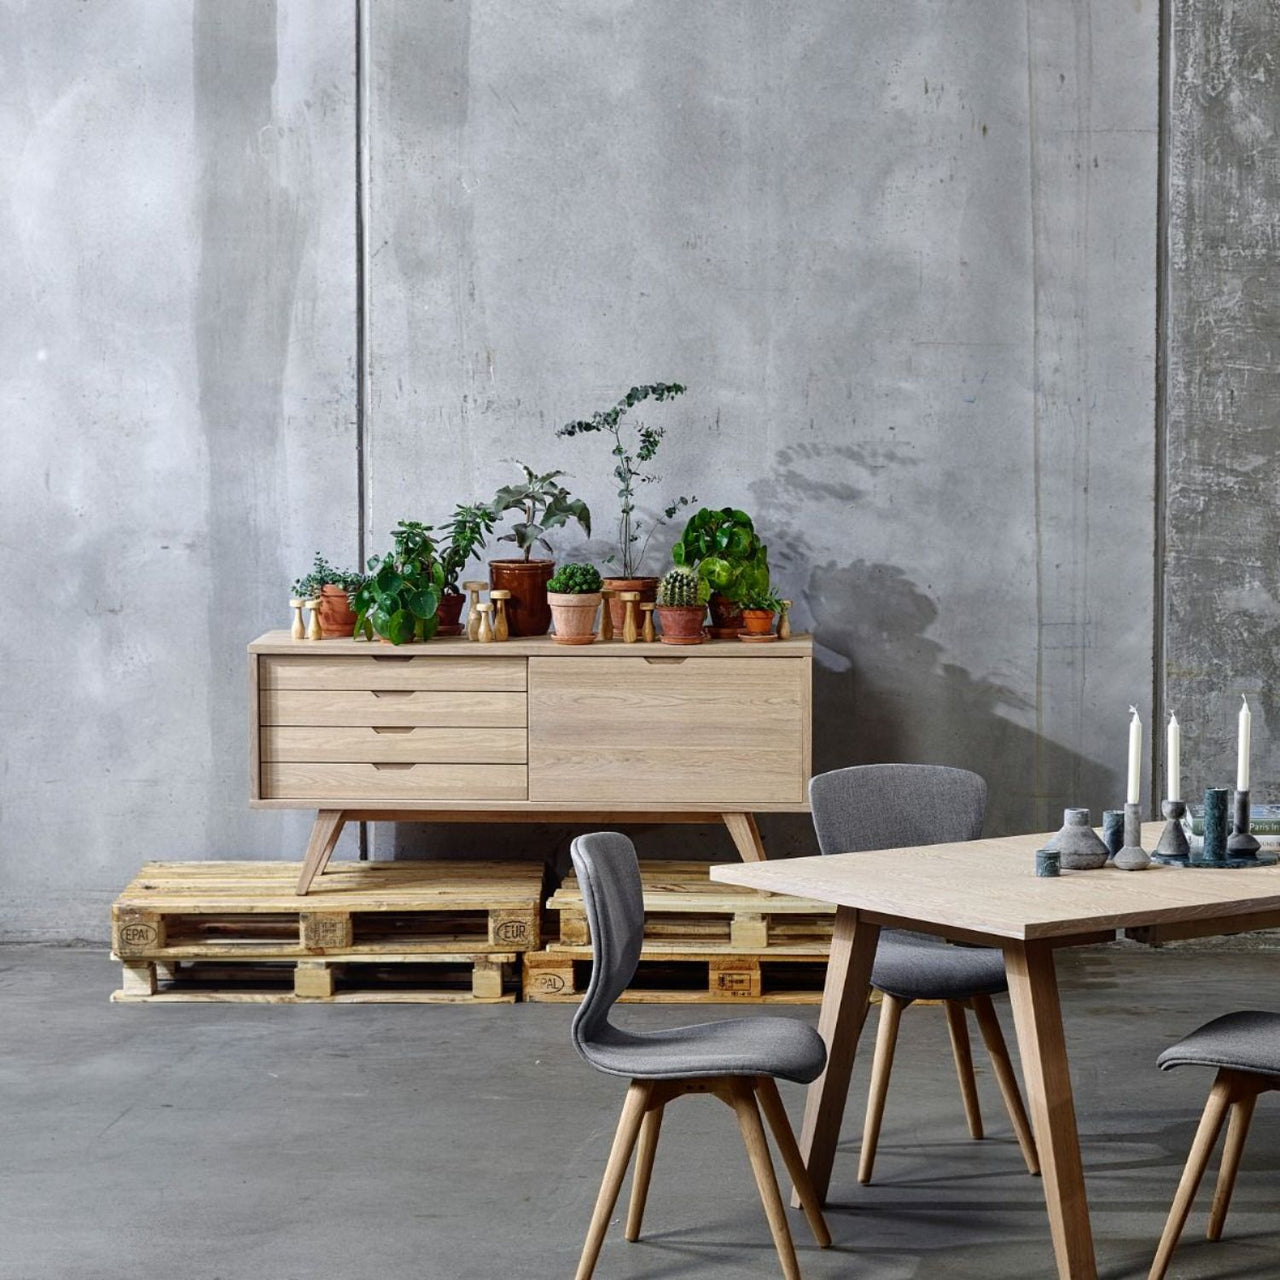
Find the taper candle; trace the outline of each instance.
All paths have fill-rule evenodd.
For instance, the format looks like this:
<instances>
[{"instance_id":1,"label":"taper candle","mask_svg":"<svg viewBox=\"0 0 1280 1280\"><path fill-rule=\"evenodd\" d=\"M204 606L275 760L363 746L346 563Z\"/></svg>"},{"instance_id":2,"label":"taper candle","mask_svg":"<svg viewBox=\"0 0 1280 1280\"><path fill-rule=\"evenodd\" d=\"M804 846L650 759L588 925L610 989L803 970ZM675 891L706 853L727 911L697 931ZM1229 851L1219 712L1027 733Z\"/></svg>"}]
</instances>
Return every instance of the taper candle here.
<instances>
[{"instance_id":1,"label":"taper candle","mask_svg":"<svg viewBox=\"0 0 1280 1280\"><path fill-rule=\"evenodd\" d=\"M1166 799L1172 801L1180 801L1181 768L1180 755L1180 727L1175 715L1171 713L1167 731L1167 764Z\"/></svg>"},{"instance_id":2,"label":"taper candle","mask_svg":"<svg viewBox=\"0 0 1280 1280\"><path fill-rule=\"evenodd\" d=\"M1249 792L1250 784L1251 713L1248 707L1247 698L1242 695L1242 704L1238 719L1238 757L1236 790Z\"/></svg>"},{"instance_id":3,"label":"taper candle","mask_svg":"<svg viewBox=\"0 0 1280 1280\"><path fill-rule=\"evenodd\" d=\"M1127 804L1137 804L1140 800L1141 754L1142 742L1142 725L1136 708L1131 705L1129 709L1131 714L1129 741L1127 794Z\"/></svg>"}]
</instances>

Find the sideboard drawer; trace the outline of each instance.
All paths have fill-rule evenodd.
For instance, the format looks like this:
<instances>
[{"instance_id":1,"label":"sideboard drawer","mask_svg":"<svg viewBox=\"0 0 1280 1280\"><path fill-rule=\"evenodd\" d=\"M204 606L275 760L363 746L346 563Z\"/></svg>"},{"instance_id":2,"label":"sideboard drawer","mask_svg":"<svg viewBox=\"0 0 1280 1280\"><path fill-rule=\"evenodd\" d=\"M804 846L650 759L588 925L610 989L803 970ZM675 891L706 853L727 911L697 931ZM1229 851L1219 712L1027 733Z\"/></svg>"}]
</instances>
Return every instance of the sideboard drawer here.
<instances>
[{"instance_id":1,"label":"sideboard drawer","mask_svg":"<svg viewBox=\"0 0 1280 1280\"><path fill-rule=\"evenodd\" d=\"M273 799L325 801L354 799L385 800L525 800L527 796L527 771L523 765L483 764L445 764L299 763L264 761L262 765L263 798Z\"/></svg>"},{"instance_id":2,"label":"sideboard drawer","mask_svg":"<svg viewBox=\"0 0 1280 1280\"><path fill-rule=\"evenodd\" d=\"M413 726L436 727L525 727L527 717L525 693L509 692L438 692L414 690L302 690L263 688L260 696L261 724L266 725L382 727Z\"/></svg>"},{"instance_id":3,"label":"sideboard drawer","mask_svg":"<svg viewBox=\"0 0 1280 1280\"><path fill-rule=\"evenodd\" d=\"M524 764L527 758L527 731L523 728L454 727L445 729L422 727L264 726L260 737L263 761L306 763L366 763L383 762Z\"/></svg>"},{"instance_id":4,"label":"sideboard drawer","mask_svg":"<svg viewBox=\"0 0 1280 1280\"><path fill-rule=\"evenodd\" d=\"M810 663L805 658L707 658L640 655L615 658L531 658L529 662L529 799L581 803L674 802L748 808L761 803L803 803L809 768Z\"/></svg>"},{"instance_id":5,"label":"sideboard drawer","mask_svg":"<svg viewBox=\"0 0 1280 1280\"><path fill-rule=\"evenodd\" d=\"M351 656L298 656L264 655L260 661L260 682L263 689L308 690L331 689L363 690L494 691L523 692L526 687L526 661L522 658L441 657L392 653Z\"/></svg>"}]
</instances>

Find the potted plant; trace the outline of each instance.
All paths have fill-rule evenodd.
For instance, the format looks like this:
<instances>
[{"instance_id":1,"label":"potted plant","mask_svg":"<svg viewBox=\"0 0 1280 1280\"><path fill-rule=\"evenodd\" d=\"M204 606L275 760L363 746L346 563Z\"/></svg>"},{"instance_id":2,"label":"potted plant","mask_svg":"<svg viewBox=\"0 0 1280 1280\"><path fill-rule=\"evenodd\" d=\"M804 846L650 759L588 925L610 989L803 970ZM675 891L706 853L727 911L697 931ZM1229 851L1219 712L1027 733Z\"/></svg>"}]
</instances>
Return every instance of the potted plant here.
<instances>
[{"instance_id":1,"label":"potted plant","mask_svg":"<svg viewBox=\"0 0 1280 1280\"><path fill-rule=\"evenodd\" d=\"M347 637L353 634L356 614L351 604L351 596L363 585L364 577L358 572L335 569L317 550L310 573L294 581L292 592L294 598L319 599L318 612L321 631L325 638Z\"/></svg>"},{"instance_id":2,"label":"potted plant","mask_svg":"<svg viewBox=\"0 0 1280 1280\"><path fill-rule=\"evenodd\" d=\"M763 590L752 590L744 593L740 601L742 613L743 627L739 635L740 639L754 639L773 638L773 621L781 603L777 594L769 587Z\"/></svg>"},{"instance_id":3,"label":"potted plant","mask_svg":"<svg viewBox=\"0 0 1280 1280\"><path fill-rule=\"evenodd\" d=\"M501 536L499 540L514 542L523 553L523 558L490 560L490 587L511 591L508 607L509 634L513 636L545 635L550 623L546 583L554 571L554 560L534 559L530 555L538 544L551 551L546 532L574 518L589 536L591 531L590 513L585 503L571 497L568 490L558 482L564 471L554 471L539 475L523 463L519 463L526 476L524 482L500 488L489 507L495 519L509 511L517 511L521 517L510 532Z\"/></svg>"},{"instance_id":4,"label":"potted plant","mask_svg":"<svg viewBox=\"0 0 1280 1280\"><path fill-rule=\"evenodd\" d=\"M661 627L661 641L666 644L685 645L702 643L704 638L704 622L709 591L706 583L692 568L674 567L662 578L658 586L656 610Z\"/></svg>"},{"instance_id":5,"label":"potted plant","mask_svg":"<svg viewBox=\"0 0 1280 1280\"><path fill-rule=\"evenodd\" d=\"M440 548L440 563L444 573L444 585L438 608L439 620L438 635L460 636L465 628L460 620L465 598L459 587L459 579L463 570L476 553L484 548L486 535L491 532L496 517L493 509L481 504L458 504L451 520L442 528L446 539Z\"/></svg>"},{"instance_id":6,"label":"potted plant","mask_svg":"<svg viewBox=\"0 0 1280 1280\"><path fill-rule=\"evenodd\" d=\"M625 424L629 429L624 436L624 418L632 408L648 399L661 402L681 394L687 389L679 383L656 383L631 388L612 408L594 413L591 418L567 423L555 432L562 437L601 433L612 439L611 455L615 461L613 476L618 483L620 510L617 529L617 552L605 561L617 567L617 576L604 578L603 586L611 591L610 608L614 629L621 632L625 607L618 597L619 592L638 592L642 601L655 600L658 578L640 575L646 549L655 531L697 498L679 497L646 527L635 516L635 494L637 485L654 483L661 478L643 467L655 457L665 430L638 422Z\"/></svg>"},{"instance_id":7,"label":"potted plant","mask_svg":"<svg viewBox=\"0 0 1280 1280\"><path fill-rule=\"evenodd\" d=\"M739 509L727 507L720 509L701 509L692 516L672 550L673 561L678 566L695 568L710 588L711 633L714 638L733 638L742 629L741 604L746 595L769 591L769 573L767 549L754 529L751 517Z\"/></svg>"},{"instance_id":8,"label":"potted plant","mask_svg":"<svg viewBox=\"0 0 1280 1280\"><path fill-rule=\"evenodd\" d=\"M595 619L602 601L601 588L602 582L599 572L590 564L570 563L560 567L547 584L547 597L554 625L554 641L563 644L591 644L595 638Z\"/></svg>"},{"instance_id":9,"label":"potted plant","mask_svg":"<svg viewBox=\"0 0 1280 1280\"><path fill-rule=\"evenodd\" d=\"M394 551L383 558L375 555L368 560L369 575L355 594L356 631L368 638L374 633L383 641L394 645L430 639L435 633L439 622L438 607L444 584L444 572L430 527L417 522L402 520L392 532Z\"/></svg>"}]
</instances>

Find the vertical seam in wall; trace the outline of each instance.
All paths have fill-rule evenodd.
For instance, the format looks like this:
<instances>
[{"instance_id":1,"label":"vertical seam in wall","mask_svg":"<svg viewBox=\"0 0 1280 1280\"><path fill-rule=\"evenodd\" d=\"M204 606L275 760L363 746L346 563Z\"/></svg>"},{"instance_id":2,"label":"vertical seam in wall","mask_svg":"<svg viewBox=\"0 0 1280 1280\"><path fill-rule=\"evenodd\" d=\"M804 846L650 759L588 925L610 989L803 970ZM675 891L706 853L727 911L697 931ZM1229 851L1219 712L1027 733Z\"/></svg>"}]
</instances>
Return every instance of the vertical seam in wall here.
<instances>
[{"instance_id":1,"label":"vertical seam in wall","mask_svg":"<svg viewBox=\"0 0 1280 1280\"><path fill-rule=\"evenodd\" d=\"M366 233L365 205L367 189L365 177L366 151L365 109L366 88L365 59L366 53L364 0L354 0L355 38L354 50L355 268L355 337L356 411L355 454L357 501L357 564L362 572L366 561L366 494L367 366L366 328L367 324ZM358 857L363 861L369 858L369 825L362 820L358 825Z\"/></svg>"}]
</instances>

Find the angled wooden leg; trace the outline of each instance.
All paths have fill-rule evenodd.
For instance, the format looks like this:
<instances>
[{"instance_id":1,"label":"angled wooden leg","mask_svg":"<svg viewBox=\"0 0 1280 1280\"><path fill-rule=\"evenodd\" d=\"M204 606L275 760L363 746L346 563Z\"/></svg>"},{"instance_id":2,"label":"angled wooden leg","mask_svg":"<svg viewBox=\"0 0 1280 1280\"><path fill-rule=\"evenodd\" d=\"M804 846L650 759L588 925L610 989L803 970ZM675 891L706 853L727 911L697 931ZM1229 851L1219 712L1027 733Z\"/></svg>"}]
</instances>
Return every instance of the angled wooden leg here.
<instances>
[{"instance_id":1,"label":"angled wooden leg","mask_svg":"<svg viewBox=\"0 0 1280 1280\"><path fill-rule=\"evenodd\" d=\"M870 1183L880 1133L902 1011L909 1006L910 1002L885 993L882 997L858 1169L858 1182L864 1185Z\"/></svg>"},{"instance_id":2,"label":"angled wooden leg","mask_svg":"<svg viewBox=\"0 0 1280 1280\"><path fill-rule=\"evenodd\" d=\"M721 815L725 825L741 857L744 862L763 861L767 857L755 818L751 813L726 812Z\"/></svg>"},{"instance_id":3,"label":"angled wooden leg","mask_svg":"<svg viewBox=\"0 0 1280 1280\"><path fill-rule=\"evenodd\" d=\"M346 820L345 812L341 810L320 810L315 819L296 890L297 895L307 894L315 877L324 870L336 846Z\"/></svg>"},{"instance_id":4,"label":"angled wooden leg","mask_svg":"<svg viewBox=\"0 0 1280 1280\"><path fill-rule=\"evenodd\" d=\"M973 997L970 1002L975 1014L1016 1137L1029 1173L1039 1175L1039 1164L1035 1144L1017 1080L991 997L982 995Z\"/></svg>"},{"instance_id":5,"label":"angled wooden leg","mask_svg":"<svg viewBox=\"0 0 1280 1280\"><path fill-rule=\"evenodd\" d=\"M947 1000L944 1004L954 1061L970 1134L973 1139L982 1140L984 1133L976 1085L965 1007L959 1001Z\"/></svg>"},{"instance_id":6,"label":"angled wooden leg","mask_svg":"<svg viewBox=\"0 0 1280 1280\"><path fill-rule=\"evenodd\" d=\"M1166 1272L1184 1226L1197 1190L1222 1126L1233 1092L1233 1073L1224 1070L1219 1072L1212 1087L1172 1204L1149 1275L1149 1280L1162 1280Z\"/></svg>"},{"instance_id":7,"label":"angled wooden leg","mask_svg":"<svg viewBox=\"0 0 1280 1280\"><path fill-rule=\"evenodd\" d=\"M747 1080L736 1081L732 1096L732 1103L752 1167L785 1280L802 1280L785 1211L780 1195L772 1160L753 1089Z\"/></svg>"},{"instance_id":8,"label":"angled wooden leg","mask_svg":"<svg viewBox=\"0 0 1280 1280\"><path fill-rule=\"evenodd\" d=\"M802 1207L819 1247L826 1248L831 1246L831 1237L789 1121L774 1079L768 1076L756 1078L756 1093L760 1107L772 1131L786 1167L800 1198Z\"/></svg>"},{"instance_id":9,"label":"angled wooden leg","mask_svg":"<svg viewBox=\"0 0 1280 1280\"><path fill-rule=\"evenodd\" d=\"M855 910L841 905L836 913L818 1029L829 1051L825 1072L809 1086L799 1147L820 1203L825 1203L841 1125L857 1043L866 1017L870 992L870 979L880 930L879 925L859 919ZM793 1188L792 1203L799 1207L802 1202Z\"/></svg>"},{"instance_id":10,"label":"angled wooden leg","mask_svg":"<svg viewBox=\"0 0 1280 1280\"><path fill-rule=\"evenodd\" d=\"M1019 1048L1042 1173L1059 1280L1098 1280L1052 948L1045 942L1010 943L1005 949L1006 968Z\"/></svg>"},{"instance_id":11,"label":"angled wooden leg","mask_svg":"<svg viewBox=\"0 0 1280 1280\"><path fill-rule=\"evenodd\" d=\"M1253 1088L1242 1082L1234 1089L1229 1113L1227 1134L1206 1233L1207 1240L1218 1241L1221 1237L1234 1187L1239 1164L1258 1096L1264 1086L1260 1082Z\"/></svg>"},{"instance_id":12,"label":"angled wooden leg","mask_svg":"<svg viewBox=\"0 0 1280 1280\"><path fill-rule=\"evenodd\" d=\"M576 1280L590 1280L607 1230L609 1219L615 1205L653 1089L653 1081L632 1080L628 1090L576 1274Z\"/></svg>"},{"instance_id":13,"label":"angled wooden leg","mask_svg":"<svg viewBox=\"0 0 1280 1280\"><path fill-rule=\"evenodd\" d=\"M639 1239L641 1227L664 1110L663 1105L657 1105L648 1110L644 1117L640 1131L627 1220L624 1237L629 1243Z\"/></svg>"}]
</instances>

